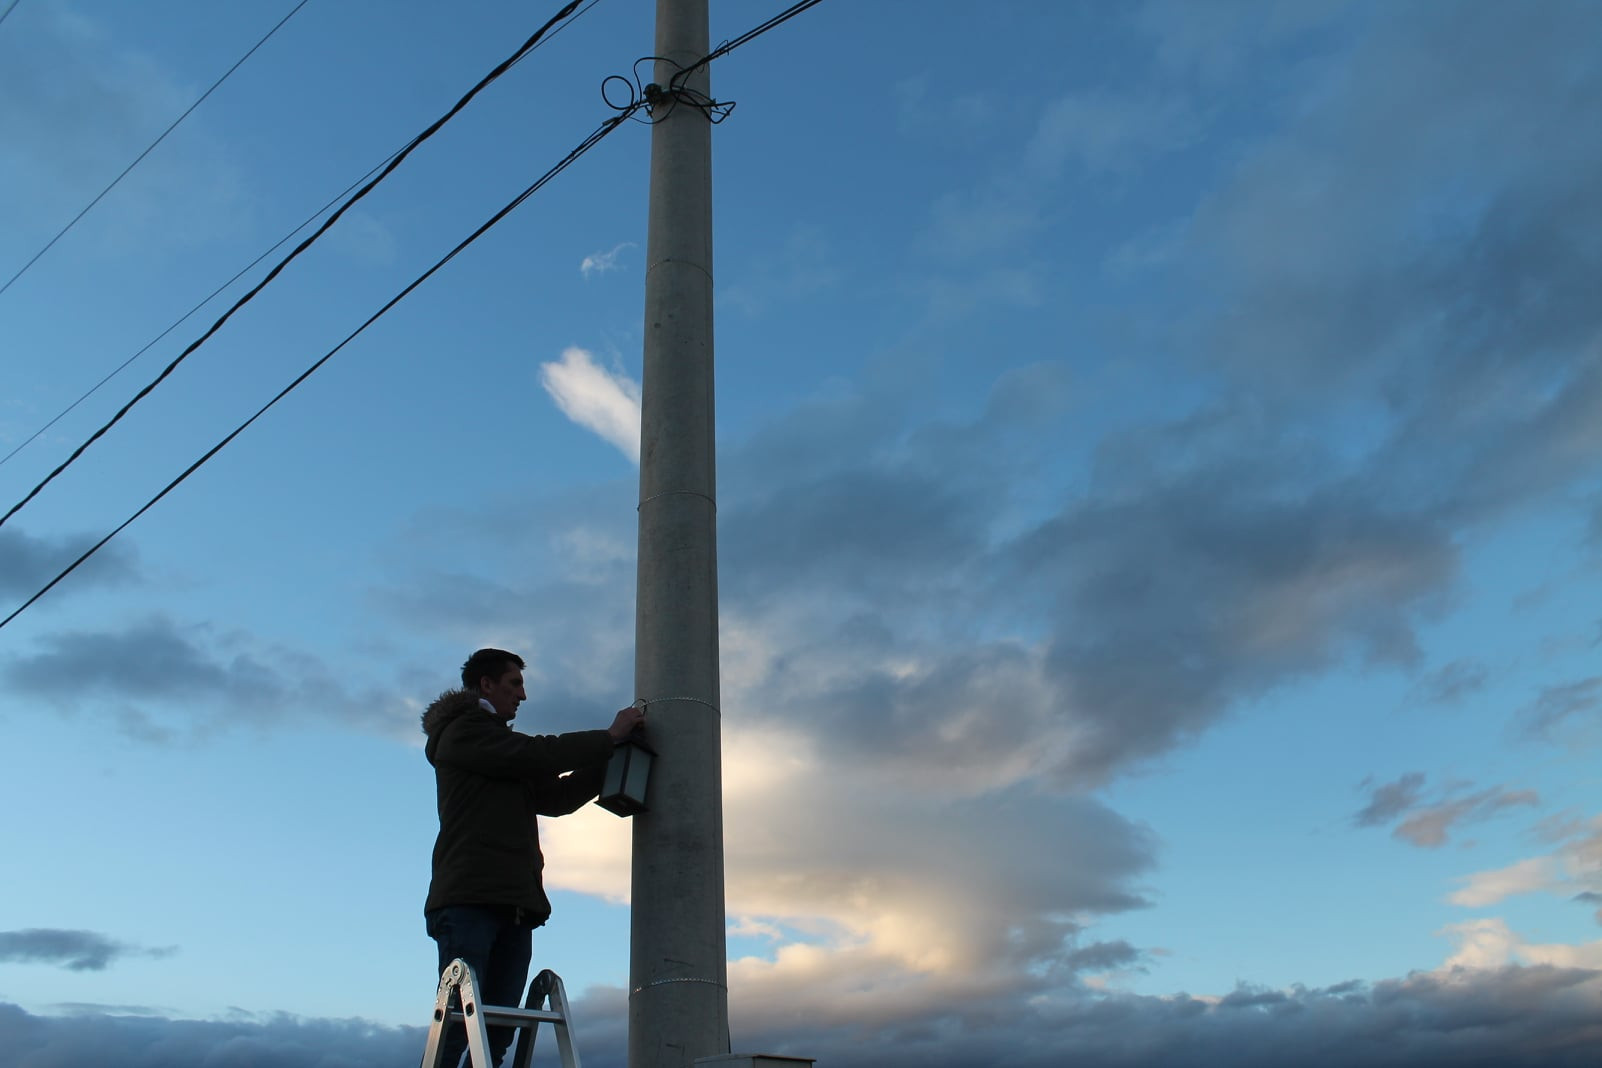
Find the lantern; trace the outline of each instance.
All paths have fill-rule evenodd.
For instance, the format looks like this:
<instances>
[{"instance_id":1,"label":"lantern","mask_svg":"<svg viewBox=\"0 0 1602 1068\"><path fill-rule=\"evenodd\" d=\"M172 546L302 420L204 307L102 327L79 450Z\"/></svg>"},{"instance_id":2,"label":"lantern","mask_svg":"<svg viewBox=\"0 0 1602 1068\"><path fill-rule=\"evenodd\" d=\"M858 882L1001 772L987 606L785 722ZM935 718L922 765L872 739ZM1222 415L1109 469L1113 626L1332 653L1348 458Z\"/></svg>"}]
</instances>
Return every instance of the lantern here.
<instances>
[{"instance_id":1,"label":"lantern","mask_svg":"<svg viewBox=\"0 0 1602 1068\"><path fill-rule=\"evenodd\" d=\"M651 767L656 754L652 748L635 735L615 747L606 769L602 788L597 803L620 817L626 817L647 811L646 798Z\"/></svg>"}]
</instances>

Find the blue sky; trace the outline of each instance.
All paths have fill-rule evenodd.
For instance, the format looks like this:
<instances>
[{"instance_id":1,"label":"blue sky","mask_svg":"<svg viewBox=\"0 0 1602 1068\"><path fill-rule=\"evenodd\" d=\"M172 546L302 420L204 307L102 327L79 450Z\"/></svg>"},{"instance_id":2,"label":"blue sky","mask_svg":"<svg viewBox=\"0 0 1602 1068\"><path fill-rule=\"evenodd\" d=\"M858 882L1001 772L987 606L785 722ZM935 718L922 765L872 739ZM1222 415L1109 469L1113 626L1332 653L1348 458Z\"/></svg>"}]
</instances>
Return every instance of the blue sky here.
<instances>
[{"instance_id":1,"label":"blue sky","mask_svg":"<svg viewBox=\"0 0 1602 1068\"><path fill-rule=\"evenodd\" d=\"M739 107L714 133L722 676L733 1043L847 1065L1594 1064L1602 980L1602 154L1602 13L1593 3L901 3L835 0L716 62L712 88ZM391 1064L416 1056L435 981L421 914L434 812L416 717L475 646L501 644L529 657L525 732L598 727L631 698L637 431L648 131L627 124L422 287L76 573L0 632L0 720L8 730L0 917L0 1035L28 1066L115 1048L110 1063ZM551 14L524 5L312 0L0 298L0 453L10 452L211 291L432 121ZM0 532L0 608L23 601L607 118L599 83L650 52L651 4L601 0L426 144ZM0 276L10 277L293 5L22 0L0 28ZM556 912L535 953L568 980L586 1063L621 1064L627 960L627 825L596 808L545 826ZM0 467L5 507L20 498L222 312L210 304ZM783 5L715 4L713 40L744 32Z\"/></svg>"}]
</instances>

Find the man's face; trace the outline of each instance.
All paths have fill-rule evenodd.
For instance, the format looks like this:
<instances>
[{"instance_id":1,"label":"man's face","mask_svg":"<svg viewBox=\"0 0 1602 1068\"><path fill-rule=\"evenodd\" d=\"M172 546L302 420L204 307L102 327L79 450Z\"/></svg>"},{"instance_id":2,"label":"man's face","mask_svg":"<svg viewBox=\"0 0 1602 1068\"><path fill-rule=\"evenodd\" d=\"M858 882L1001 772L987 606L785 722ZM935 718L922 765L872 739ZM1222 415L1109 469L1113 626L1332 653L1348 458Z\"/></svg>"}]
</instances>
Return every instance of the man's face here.
<instances>
[{"instance_id":1,"label":"man's face","mask_svg":"<svg viewBox=\"0 0 1602 1068\"><path fill-rule=\"evenodd\" d=\"M526 699L522 670L512 665L507 671L497 678L485 675L480 681L480 695L494 707L498 716L504 721L510 721L515 717L519 704Z\"/></svg>"}]
</instances>

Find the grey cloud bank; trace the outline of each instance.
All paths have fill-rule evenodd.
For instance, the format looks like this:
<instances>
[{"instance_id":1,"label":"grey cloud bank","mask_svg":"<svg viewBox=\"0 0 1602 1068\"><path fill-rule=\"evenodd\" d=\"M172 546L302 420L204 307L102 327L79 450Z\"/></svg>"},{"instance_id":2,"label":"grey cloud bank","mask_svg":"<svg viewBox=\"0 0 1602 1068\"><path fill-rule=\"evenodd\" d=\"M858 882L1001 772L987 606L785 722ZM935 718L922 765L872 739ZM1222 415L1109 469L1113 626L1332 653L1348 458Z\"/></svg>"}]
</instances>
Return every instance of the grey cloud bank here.
<instances>
[{"instance_id":1,"label":"grey cloud bank","mask_svg":"<svg viewBox=\"0 0 1602 1068\"><path fill-rule=\"evenodd\" d=\"M735 1047L791 1052L844 1068L967 1068L995 1064L1034 1068L1071 1064L1094 1068L1217 1068L1281 1068L1290 1064L1321 1068L1453 1068L1475 1064L1527 1068L1579 1068L1594 1065L1599 1043L1594 1005L1602 990L1602 972L1539 966L1477 972L1417 974L1404 979L1280 991L1243 987L1219 1000L1041 993L1022 1009L1014 988L953 1000L943 1014L910 1004L890 1010L876 998L871 1012L856 1011L848 974L787 992L797 1000L737 994L732 1009ZM413 1062L421 1054L424 1028L384 1028L353 1020L324 1020L274 1016L212 1022L80 1012L46 1017L0 1003L0 1041L20 1066L89 1062L107 1068L195 1068L233 1062L259 1068L375 1068ZM605 1068L624 1064L622 991L603 989L586 993L575 1006L575 1031L585 1063Z\"/></svg>"}]
</instances>

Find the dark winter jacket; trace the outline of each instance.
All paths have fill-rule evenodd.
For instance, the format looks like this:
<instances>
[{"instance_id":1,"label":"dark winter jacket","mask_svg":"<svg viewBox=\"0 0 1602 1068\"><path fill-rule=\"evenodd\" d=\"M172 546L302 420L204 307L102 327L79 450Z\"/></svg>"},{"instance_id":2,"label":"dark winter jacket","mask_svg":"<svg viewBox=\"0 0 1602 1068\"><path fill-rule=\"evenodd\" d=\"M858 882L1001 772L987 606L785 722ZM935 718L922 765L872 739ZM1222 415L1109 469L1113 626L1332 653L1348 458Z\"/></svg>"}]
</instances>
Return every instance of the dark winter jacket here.
<instances>
[{"instance_id":1,"label":"dark winter jacket","mask_svg":"<svg viewBox=\"0 0 1602 1068\"><path fill-rule=\"evenodd\" d=\"M537 815L558 816L573 812L598 794L613 744L605 729L550 736L532 736L519 733L479 705L476 692L459 690L440 695L421 716L427 739L424 753L435 769L440 830L433 850L432 877L424 911L450 905L474 904L519 907L533 926L545 922L551 907L542 885L543 856L539 846Z\"/></svg>"}]
</instances>

